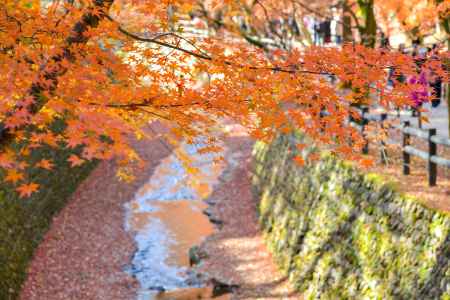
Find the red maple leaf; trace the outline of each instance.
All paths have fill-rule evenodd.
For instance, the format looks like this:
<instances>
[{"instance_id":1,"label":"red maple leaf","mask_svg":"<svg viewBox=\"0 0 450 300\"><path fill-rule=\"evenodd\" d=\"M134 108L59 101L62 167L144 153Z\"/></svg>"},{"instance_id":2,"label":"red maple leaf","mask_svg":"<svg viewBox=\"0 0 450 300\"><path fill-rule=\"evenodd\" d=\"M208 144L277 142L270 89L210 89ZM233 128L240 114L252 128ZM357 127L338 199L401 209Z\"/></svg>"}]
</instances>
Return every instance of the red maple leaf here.
<instances>
[{"instance_id":1,"label":"red maple leaf","mask_svg":"<svg viewBox=\"0 0 450 300\"><path fill-rule=\"evenodd\" d=\"M83 164L86 161L73 154L68 158L68 160L71 164L72 167L78 166Z\"/></svg>"},{"instance_id":2,"label":"red maple leaf","mask_svg":"<svg viewBox=\"0 0 450 300\"><path fill-rule=\"evenodd\" d=\"M19 192L20 197L23 198L31 196L31 194L37 191L39 187L39 184L33 183L29 183L31 184L23 184L16 189L17 192Z\"/></svg>"}]
</instances>

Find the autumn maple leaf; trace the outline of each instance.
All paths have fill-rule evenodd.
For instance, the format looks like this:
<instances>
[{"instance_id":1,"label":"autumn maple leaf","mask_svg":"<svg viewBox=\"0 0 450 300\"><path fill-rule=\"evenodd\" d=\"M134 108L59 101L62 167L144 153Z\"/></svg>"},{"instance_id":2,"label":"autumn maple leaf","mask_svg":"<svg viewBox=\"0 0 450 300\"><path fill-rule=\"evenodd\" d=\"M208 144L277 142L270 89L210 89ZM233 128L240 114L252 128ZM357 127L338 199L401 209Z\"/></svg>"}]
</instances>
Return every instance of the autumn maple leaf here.
<instances>
[{"instance_id":1,"label":"autumn maple leaf","mask_svg":"<svg viewBox=\"0 0 450 300\"><path fill-rule=\"evenodd\" d=\"M7 175L5 178L5 181L10 182L11 182L14 184L23 179L24 177L23 173L17 172L17 170L13 169L12 170L8 170Z\"/></svg>"},{"instance_id":2,"label":"autumn maple leaf","mask_svg":"<svg viewBox=\"0 0 450 300\"><path fill-rule=\"evenodd\" d=\"M36 167L39 167L45 169L50 170L52 169L54 165L53 164L50 160L46 159L42 159L41 161L36 164Z\"/></svg>"},{"instance_id":3,"label":"autumn maple leaf","mask_svg":"<svg viewBox=\"0 0 450 300\"><path fill-rule=\"evenodd\" d=\"M360 162L361 166L365 168L369 168L373 166L374 164L374 163L373 159L369 158L362 158Z\"/></svg>"},{"instance_id":4,"label":"autumn maple leaf","mask_svg":"<svg viewBox=\"0 0 450 300\"><path fill-rule=\"evenodd\" d=\"M294 159L295 163L296 163L300 166L304 166L305 162L303 158L300 156L295 156Z\"/></svg>"},{"instance_id":5,"label":"autumn maple leaf","mask_svg":"<svg viewBox=\"0 0 450 300\"><path fill-rule=\"evenodd\" d=\"M72 167L78 166L83 164L84 162L84 160L75 155L72 154L68 159L68 160L71 164Z\"/></svg>"},{"instance_id":6,"label":"autumn maple leaf","mask_svg":"<svg viewBox=\"0 0 450 300\"><path fill-rule=\"evenodd\" d=\"M363 140L362 135L346 123L349 113L357 120L360 112L349 104L380 105L386 109L410 105L410 94L421 85L404 83L387 84L387 65L391 69L394 81L419 75L414 59L401 51L373 48L376 37L375 26L361 26L355 36L351 32L343 38L346 43L332 47L308 46L309 34L288 22L281 22L276 29L287 33L272 40L273 32L267 30L268 21L287 17L294 20L299 16L312 16L316 10L333 16L334 0L309 1L313 9L284 0L265 0L248 10L248 1L234 0L201 0L206 18L199 15L196 19L204 25L207 34L219 20L225 36L229 30L233 39L222 39L219 35L203 38L202 32L191 34L190 26L174 35L169 28L182 26L184 18L188 19L197 1L186 0L162 1L148 1L144 4L116 5L114 1L88 1L89 5L76 7L63 19L56 13L42 13L39 2L32 0L32 9L20 1L7 1L7 9L2 6L0 40L12 50L0 51L2 66L14 66L0 75L0 118L5 128L2 144L23 144L21 151L0 151L0 168L21 171L29 168L24 159L46 144L54 149L84 147L82 154L71 155L67 160L73 168L91 160L128 157L128 161L135 161L128 136L135 131L141 132L143 125L158 119L164 123L168 122L174 139L194 140L203 135L211 135L224 116L238 120L258 139L268 143L277 132L288 134L294 128L303 132L319 144L327 144L345 158L352 156L355 148L354 140ZM348 8L356 23L368 21L386 30L407 30L418 27L416 38L429 32L448 11L447 0L432 1L414 0L379 0L375 1L357 1ZM448 81L445 63L448 53L437 49L421 66L424 74L437 74L443 83ZM248 38L243 27L252 28L252 36L259 41L269 38L272 42L244 43ZM52 11L67 10L65 1L52 1ZM45 161L37 163L38 168L50 169L53 165ZM217 152L213 145L208 145L198 152ZM31 32L39 33L26 43ZM64 126L52 129L64 119ZM238 134L237 129L230 129L228 133ZM305 160L299 157L297 163L303 165ZM144 26L146 33L135 30ZM12 174L9 180L20 180ZM149 42L159 47L146 47ZM356 12L365 10L364 17ZM106 12L115 11L110 18Z\"/></svg>"},{"instance_id":7,"label":"autumn maple leaf","mask_svg":"<svg viewBox=\"0 0 450 300\"><path fill-rule=\"evenodd\" d=\"M32 196L31 195L31 194L37 191L39 187L39 184L33 183L29 183L31 184L23 184L16 189L17 193L18 191L21 198Z\"/></svg>"},{"instance_id":8,"label":"autumn maple leaf","mask_svg":"<svg viewBox=\"0 0 450 300\"><path fill-rule=\"evenodd\" d=\"M18 163L17 162L17 167L19 170L23 170L28 167L28 163L23 161L22 161Z\"/></svg>"},{"instance_id":9,"label":"autumn maple leaf","mask_svg":"<svg viewBox=\"0 0 450 300\"><path fill-rule=\"evenodd\" d=\"M10 152L5 152L0 154L0 167L5 168L11 167L11 166L13 162L13 154Z\"/></svg>"}]
</instances>

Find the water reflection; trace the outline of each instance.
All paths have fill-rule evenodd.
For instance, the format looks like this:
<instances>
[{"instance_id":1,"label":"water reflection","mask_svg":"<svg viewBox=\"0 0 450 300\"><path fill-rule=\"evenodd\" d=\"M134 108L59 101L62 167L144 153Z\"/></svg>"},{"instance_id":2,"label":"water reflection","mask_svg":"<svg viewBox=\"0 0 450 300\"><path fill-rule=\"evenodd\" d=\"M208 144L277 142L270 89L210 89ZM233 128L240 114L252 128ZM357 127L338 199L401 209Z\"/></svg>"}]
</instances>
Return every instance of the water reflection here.
<instances>
[{"instance_id":1,"label":"water reflection","mask_svg":"<svg viewBox=\"0 0 450 300\"><path fill-rule=\"evenodd\" d=\"M198 154L194 145L184 144L170 156L161 162L147 183L137 192L134 200L128 204L127 211L126 225L128 229L134 232L137 248L129 270L139 281L141 288L138 299L155 299L155 290L159 288L171 290L198 286L193 275L188 273L188 252L189 248L200 243L204 237L212 232L213 228L208 219L201 211L207 207L202 201L208 196L222 171L224 163L218 164L212 162L218 154ZM188 157L193 161L187 162ZM192 168L190 173L188 168Z\"/></svg>"}]
</instances>

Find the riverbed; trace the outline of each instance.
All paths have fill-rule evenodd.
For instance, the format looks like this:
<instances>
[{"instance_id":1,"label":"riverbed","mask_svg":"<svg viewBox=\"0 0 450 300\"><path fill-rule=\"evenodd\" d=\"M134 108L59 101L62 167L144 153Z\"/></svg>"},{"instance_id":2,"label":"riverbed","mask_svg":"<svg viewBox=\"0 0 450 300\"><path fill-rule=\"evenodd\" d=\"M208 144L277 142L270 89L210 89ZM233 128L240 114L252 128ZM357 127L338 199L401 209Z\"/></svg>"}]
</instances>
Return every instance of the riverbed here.
<instances>
[{"instance_id":1,"label":"riverbed","mask_svg":"<svg viewBox=\"0 0 450 300\"><path fill-rule=\"evenodd\" d=\"M190 248L200 243L215 230L208 218L203 212L208 206L203 200L210 195L225 165L225 161L216 162L216 158L224 153L209 153L199 154L197 150L201 145L183 143L169 156L162 161L148 180L138 191L133 200L126 205L127 211L125 223L126 229L133 232L137 249L130 264L126 270L139 281L138 300L145 300L156 299L156 295L162 291L170 292L181 289L196 288L201 288L203 284L196 273L190 270L188 253Z\"/></svg>"}]
</instances>

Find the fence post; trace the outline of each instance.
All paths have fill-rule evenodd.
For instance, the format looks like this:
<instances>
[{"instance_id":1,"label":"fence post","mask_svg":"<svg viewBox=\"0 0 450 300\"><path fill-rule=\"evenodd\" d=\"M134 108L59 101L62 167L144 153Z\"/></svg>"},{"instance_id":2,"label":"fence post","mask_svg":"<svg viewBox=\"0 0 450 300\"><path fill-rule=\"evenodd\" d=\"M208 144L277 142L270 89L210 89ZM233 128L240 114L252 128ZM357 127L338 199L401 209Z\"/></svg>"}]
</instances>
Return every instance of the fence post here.
<instances>
[{"instance_id":1,"label":"fence post","mask_svg":"<svg viewBox=\"0 0 450 300\"><path fill-rule=\"evenodd\" d=\"M437 180L437 164L431 161L431 157L437 155L437 145L431 139L432 136L436 135L436 129L433 128L428 130L428 143L429 147L428 168L429 182L429 186L436 186Z\"/></svg>"},{"instance_id":2,"label":"fence post","mask_svg":"<svg viewBox=\"0 0 450 300\"><path fill-rule=\"evenodd\" d=\"M381 142L380 153L381 162L382 164L386 164L387 162L387 158L386 145L384 140L382 138ZM387 118L387 113L382 113L381 115L380 124L381 130L384 131L385 129L384 122ZM384 134L383 137L384 139Z\"/></svg>"},{"instance_id":3,"label":"fence post","mask_svg":"<svg viewBox=\"0 0 450 300\"><path fill-rule=\"evenodd\" d=\"M406 133L402 130L403 136L403 141L402 145L403 149L403 174L405 175L409 175L410 173L410 154L406 153L404 148L410 144L410 135ZM406 128L410 126L410 122L408 121L406 121L402 124L404 124L403 128Z\"/></svg>"},{"instance_id":4,"label":"fence post","mask_svg":"<svg viewBox=\"0 0 450 300\"><path fill-rule=\"evenodd\" d=\"M365 141L365 142L364 146L362 150L363 154L368 154L369 152L369 142L366 136L365 130L366 132L366 126L369 124L368 119L366 119L366 114L368 113L369 109L368 107L363 107L362 109L362 113L361 120L362 118L361 129L361 133Z\"/></svg>"}]
</instances>

